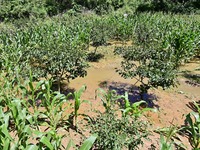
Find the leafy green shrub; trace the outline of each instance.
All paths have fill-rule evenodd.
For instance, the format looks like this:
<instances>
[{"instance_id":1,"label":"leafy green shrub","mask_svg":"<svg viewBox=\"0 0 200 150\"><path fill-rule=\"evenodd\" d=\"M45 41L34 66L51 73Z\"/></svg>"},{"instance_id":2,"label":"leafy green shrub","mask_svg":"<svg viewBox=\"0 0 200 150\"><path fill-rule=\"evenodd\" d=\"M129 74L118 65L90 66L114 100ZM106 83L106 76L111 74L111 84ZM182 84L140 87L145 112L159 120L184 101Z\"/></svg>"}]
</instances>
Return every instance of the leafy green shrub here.
<instances>
[{"instance_id":1,"label":"leafy green shrub","mask_svg":"<svg viewBox=\"0 0 200 150\"><path fill-rule=\"evenodd\" d=\"M108 19L107 17L103 18L105 17L97 18L99 17L95 18L92 21L91 27L90 38L91 41L93 46L97 47L102 45L106 45L108 40L110 39L110 33L111 29L109 25Z\"/></svg>"},{"instance_id":2,"label":"leafy green shrub","mask_svg":"<svg viewBox=\"0 0 200 150\"><path fill-rule=\"evenodd\" d=\"M124 0L89 0L83 1L79 0L75 0L76 3L86 7L93 10L98 14L104 14L112 10L115 10L122 7L124 4Z\"/></svg>"},{"instance_id":3,"label":"leafy green shrub","mask_svg":"<svg viewBox=\"0 0 200 150\"><path fill-rule=\"evenodd\" d=\"M61 0L63 1L55 0L23 0L25 1L19 0L2 0L4 1L0 1L0 19L1 21L11 19L29 18L32 16L38 18L43 18L47 16L47 15L52 16L70 9L73 8L73 4L74 5L72 0Z\"/></svg>"},{"instance_id":4,"label":"leafy green shrub","mask_svg":"<svg viewBox=\"0 0 200 150\"><path fill-rule=\"evenodd\" d=\"M139 14L137 19L137 23L134 28L133 45L129 46L116 47L115 53L121 55L124 59L121 64L121 69L118 69L119 74L125 78L136 78L141 84L139 88L141 93L141 97L142 99L142 94L147 92L149 88L153 87L157 88L159 86L165 89L166 88L176 85L176 80L178 69L181 64L190 60L198 54L199 48L199 34L199 29L195 27L200 25L200 24L194 20L191 22L189 22L183 18L179 18L176 16L169 18L168 19L169 15L164 17L158 14L153 15L147 14ZM194 30L197 32L190 32Z\"/></svg>"},{"instance_id":5,"label":"leafy green shrub","mask_svg":"<svg viewBox=\"0 0 200 150\"><path fill-rule=\"evenodd\" d=\"M71 79L74 79L79 76L83 77L87 74L85 69L88 67L87 60L87 51L89 43L89 36L90 28L85 24L81 24L80 20L75 20L77 21L73 23L77 25L75 27L72 22L71 25L67 23L60 23L50 22L42 23L39 25L33 25L30 27L18 30L13 33L3 33L1 36L0 43L2 43L1 51L2 51L1 56L3 60L9 60L9 63L20 64L21 66L30 65L36 78L42 77L51 78L55 80L58 84L58 88L60 88L60 82L67 78L67 82ZM25 75L29 73L25 68L23 74Z\"/></svg>"},{"instance_id":6,"label":"leafy green shrub","mask_svg":"<svg viewBox=\"0 0 200 150\"><path fill-rule=\"evenodd\" d=\"M47 15L51 16L67 11L71 9L77 10L77 7L86 7L95 11L96 13L101 14L109 12L111 10L115 10L122 7L124 4L124 0L89 0L85 1L75 0L27 0L23 1L19 0L2 0L4 1L0 1L0 21L11 19L28 18L32 16L39 18L42 18L47 16Z\"/></svg>"},{"instance_id":7,"label":"leafy green shrub","mask_svg":"<svg viewBox=\"0 0 200 150\"><path fill-rule=\"evenodd\" d=\"M70 9L73 8L73 0L45 0L45 8L48 14L48 15L52 16L60 13L65 12L65 11Z\"/></svg>"},{"instance_id":8,"label":"leafy green shrub","mask_svg":"<svg viewBox=\"0 0 200 150\"><path fill-rule=\"evenodd\" d=\"M130 116L119 118L118 117L115 112L111 111L108 113L99 114L96 119L93 120L91 130L92 133L97 133L98 137L95 143L95 148L98 149L103 149L117 150L125 148L132 149L137 149L139 145L143 144L143 138L146 138L148 134L147 130L147 125L143 122L136 119L131 118Z\"/></svg>"},{"instance_id":9,"label":"leafy green shrub","mask_svg":"<svg viewBox=\"0 0 200 150\"><path fill-rule=\"evenodd\" d=\"M30 0L23 1L19 0L2 0L4 1L0 1L0 20L9 19L15 19L24 18L32 16L39 17L44 17L46 14L47 13L45 9L45 1L35 0L34 1Z\"/></svg>"},{"instance_id":10,"label":"leafy green shrub","mask_svg":"<svg viewBox=\"0 0 200 150\"><path fill-rule=\"evenodd\" d=\"M125 148L131 149L135 149L139 148L139 146L143 144L143 139L145 138L146 139L149 134L147 130L148 124L144 121L141 120L140 117L144 111L139 111L140 104L132 104L136 107L132 108L133 112L131 114L127 111L124 110L128 110L128 106L124 109L118 109L121 107L119 103L119 100L126 101L128 101L127 96L119 95L114 91L110 91L106 92L104 90L100 89L98 91L98 95L96 96L100 97L102 102L105 109L105 112L98 112L98 113L97 117L91 119L90 122L91 133L94 133L98 135L98 136L95 142L94 148L97 149L103 149L117 150ZM121 114L120 116L120 112L121 110Z\"/></svg>"},{"instance_id":11,"label":"leafy green shrub","mask_svg":"<svg viewBox=\"0 0 200 150\"><path fill-rule=\"evenodd\" d=\"M125 41L130 41L128 40L132 39L134 33L134 29L136 24L136 16L128 14L124 13L126 14L111 15L108 19L109 19L109 23L112 27L111 32L111 38L114 39L119 40L124 42Z\"/></svg>"},{"instance_id":12,"label":"leafy green shrub","mask_svg":"<svg viewBox=\"0 0 200 150\"><path fill-rule=\"evenodd\" d=\"M168 0L151 0L144 3L142 3L138 6L137 11L143 11L141 12L148 11L161 11L165 12L180 13L192 13L197 12L197 11L200 7L199 8L199 4L198 0L180 0L176 1Z\"/></svg>"},{"instance_id":13,"label":"leafy green shrub","mask_svg":"<svg viewBox=\"0 0 200 150\"><path fill-rule=\"evenodd\" d=\"M148 88L162 86L160 87L166 88L176 83L176 79L177 73L176 75L177 70L175 68L174 63L171 59L171 53L169 52L163 51L159 51L155 49L135 48L135 45L134 47L130 47L126 48L116 49L116 53L121 54L123 54L122 55L124 59L121 64L122 70L119 69L117 70L122 77L127 78L134 78L139 82L141 83L140 87L141 99L143 99L143 94L148 92ZM145 81L147 77L148 81Z\"/></svg>"}]
</instances>

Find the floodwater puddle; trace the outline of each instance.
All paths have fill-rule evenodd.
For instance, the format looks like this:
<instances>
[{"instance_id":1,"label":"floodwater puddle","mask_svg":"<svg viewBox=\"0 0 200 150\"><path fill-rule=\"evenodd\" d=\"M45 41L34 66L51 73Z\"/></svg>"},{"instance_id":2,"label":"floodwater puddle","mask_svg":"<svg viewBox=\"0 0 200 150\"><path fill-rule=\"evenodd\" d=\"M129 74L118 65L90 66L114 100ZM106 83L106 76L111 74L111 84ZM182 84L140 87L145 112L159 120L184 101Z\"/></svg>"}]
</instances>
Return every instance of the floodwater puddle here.
<instances>
[{"instance_id":1,"label":"floodwater puddle","mask_svg":"<svg viewBox=\"0 0 200 150\"><path fill-rule=\"evenodd\" d=\"M179 80L179 84L175 90L176 90L190 96L195 96L200 98L200 82L199 84L200 78L200 60L196 60L185 64L185 65L180 67L180 75L178 79ZM195 76L195 80L193 79ZM197 81L199 82L194 82Z\"/></svg>"},{"instance_id":2,"label":"floodwater puddle","mask_svg":"<svg viewBox=\"0 0 200 150\"><path fill-rule=\"evenodd\" d=\"M184 115L190 113L192 110L188 106L189 103L193 101L198 101L200 97L200 87L191 85L186 82L188 79L184 76L184 72L192 74L200 74L200 70L197 69L200 68L200 61L191 62L186 64L180 68L181 73L178 78L179 84L176 88L171 89L164 91L161 89L154 89L150 90L148 97L150 107L158 108L159 111L155 113L150 111L147 115L149 119L153 126L152 129L156 129L162 127L170 126L171 124L184 125ZM99 110L103 110L104 109L102 105L99 100L95 102L96 94L96 90L101 87L102 88L112 90L116 90L119 94L123 94L127 91L130 95L130 98L132 98L131 92L137 93L137 86L139 86L139 83L135 84L137 81L134 79L125 79L116 72L116 68L120 67L121 58L113 55L113 47L112 45L105 48L100 49L96 50L104 55L104 57L98 61L100 62L94 62L90 63L90 68L87 69L87 76L83 78L78 78L70 82L69 87L77 90L81 88L82 85L87 85L87 90L82 94L82 99L90 100L94 103L92 107ZM89 109L87 105L81 109ZM133 95L134 99L137 99L137 96ZM188 145L190 144L187 141L184 142ZM91 111L89 115L92 115Z\"/></svg>"},{"instance_id":3,"label":"floodwater puddle","mask_svg":"<svg viewBox=\"0 0 200 150\"><path fill-rule=\"evenodd\" d=\"M111 44L113 45L98 48L97 52L105 56L97 62L94 62L90 63L90 68L87 69L87 76L83 78L78 78L70 82L70 87L71 87L77 90L81 88L82 84L87 86L87 90L84 94L84 98L90 99L90 100L94 99L95 95L95 90L96 90L101 87L105 87L110 90L119 88L120 87L112 88L107 88L110 86L107 84L120 83L118 86L121 84L126 84L126 87L124 87L124 91L129 90L127 91L128 93L131 88L131 86L138 86L139 84L136 79L125 79L119 75L116 71L116 68L120 68L120 63L122 59L118 56L115 56L113 53L114 48L116 45ZM183 66L180 67L180 72L182 72L178 78L179 84L172 90L179 92L190 95L198 97L200 97L200 86L196 86L192 84L189 84L190 79L187 79L184 75L184 73L199 75L200 75L200 64L200 60L195 60L195 61L188 63ZM90 48L92 52L94 48ZM122 93L119 94L123 94L123 91Z\"/></svg>"}]
</instances>

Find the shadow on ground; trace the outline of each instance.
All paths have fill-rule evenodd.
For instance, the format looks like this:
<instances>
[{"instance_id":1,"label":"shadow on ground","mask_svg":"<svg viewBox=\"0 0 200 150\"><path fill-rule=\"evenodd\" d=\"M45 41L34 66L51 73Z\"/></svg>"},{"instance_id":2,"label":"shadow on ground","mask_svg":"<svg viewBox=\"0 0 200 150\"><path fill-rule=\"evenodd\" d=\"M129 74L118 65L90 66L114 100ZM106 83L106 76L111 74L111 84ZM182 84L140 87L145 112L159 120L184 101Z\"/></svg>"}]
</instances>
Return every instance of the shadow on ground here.
<instances>
[{"instance_id":1,"label":"shadow on ground","mask_svg":"<svg viewBox=\"0 0 200 150\"><path fill-rule=\"evenodd\" d=\"M110 82L104 81L99 84L99 85L102 89L103 88L110 90L114 90L120 95L124 95L126 91L127 92L128 92L129 101L132 103L137 102L141 100L139 91L138 87L131 84L124 83L118 82ZM146 101L148 105L148 107L152 108L154 107L159 108L159 106L155 104L154 105L154 101L158 100L157 99L157 96L153 94L148 94L148 93L143 95L144 97L144 101Z\"/></svg>"},{"instance_id":2,"label":"shadow on ground","mask_svg":"<svg viewBox=\"0 0 200 150\"><path fill-rule=\"evenodd\" d=\"M190 102L187 104L185 105L193 111L196 112L198 112L198 106L200 109L200 99L198 102L197 100L194 104L194 102ZM196 104L195 105L195 103L196 103Z\"/></svg>"},{"instance_id":3,"label":"shadow on ground","mask_svg":"<svg viewBox=\"0 0 200 150\"><path fill-rule=\"evenodd\" d=\"M184 73L183 76L187 79L188 79L186 82L186 83L192 85L190 86L200 87L200 74L194 74L188 73Z\"/></svg>"},{"instance_id":4,"label":"shadow on ground","mask_svg":"<svg viewBox=\"0 0 200 150\"><path fill-rule=\"evenodd\" d=\"M94 52L90 52L92 53L88 53L87 60L90 62L100 62L98 61L104 57L104 55L103 54Z\"/></svg>"},{"instance_id":5,"label":"shadow on ground","mask_svg":"<svg viewBox=\"0 0 200 150\"><path fill-rule=\"evenodd\" d=\"M71 93L74 93L75 91L75 89L73 88L71 88L67 85L69 84L63 83L62 82L60 89L60 93L66 95L66 96ZM58 91L58 87L57 83L53 83L51 89L53 91Z\"/></svg>"}]
</instances>

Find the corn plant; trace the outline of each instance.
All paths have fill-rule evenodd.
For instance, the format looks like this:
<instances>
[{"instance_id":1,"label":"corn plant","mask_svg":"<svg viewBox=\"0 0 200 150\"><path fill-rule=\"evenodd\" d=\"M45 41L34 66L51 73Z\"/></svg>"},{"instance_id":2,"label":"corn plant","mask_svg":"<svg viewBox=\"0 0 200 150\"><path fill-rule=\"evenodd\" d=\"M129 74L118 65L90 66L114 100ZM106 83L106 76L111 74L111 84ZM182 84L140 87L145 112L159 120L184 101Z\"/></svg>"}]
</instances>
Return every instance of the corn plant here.
<instances>
[{"instance_id":1,"label":"corn plant","mask_svg":"<svg viewBox=\"0 0 200 150\"><path fill-rule=\"evenodd\" d=\"M182 128L181 128L176 125L172 125L172 126L159 129L158 129L154 131L160 134L160 149L163 150L173 150L175 145L180 148L183 149L187 149L185 145L183 144L178 136L179 133L181 132Z\"/></svg>"},{"instance_id":2,"label":"corn plant","mask_svg":"<svg viewBox=\"0 0 200 150\"><path fill-rule=\"evenodd\" d=\"M92 148L94 144L94 143L98 136L96 134L92 134L90 137L83 141L82 145L79 147L77 147L74 143L72 139L71 138L66 148L66 150L70 150L71 148L75 149L84 150L88 150Z\"/></svg>"},{"instance_id":3,"label":"corn plant","mask_svg":"<svg viewBox=\"0 0 200 150\"><path fill-rule=\"evenodd\" d=\"M128 98L128 94L127 91L123 97L125 104L124 103L124 107L125 108L121 109L123 115L125 116L130 115L134 117L138 117L137 118L141 116L144 112L149 111L156 111L156 109L145 107L146 108L141 108L141 105L145 105L143 104L147 105L147 102L146 102L142 100L138 102L136 102L132 104L130 102Z\"/></svg>"},{"instance_id":4,"label":"corn plant","mask_svg":"<svg viewBox=\"0 0 200 150\"><path fill-rule=\"evenodd\" d=\"M123 42L125 42L132 39L134 34L134 30L136 23L137 19L134 18L137 17L129 14L121 14L119 15L112 15L109 17L108 18L109 23L112 27L111 34L111 38L114 39L119 40Z\"/></svg>"},{"instance_id":5,"label":"corn plant","mask_svg":"<svg viewBox=\"0 0 200 150\"><path fill-rule=\"evenodd\" d=\"M108 112L113 109L114 109L114 107L117 102L117 100L121 100L119 99L123 97L119 95L118 95L116 91L114 90L109 91L107 92L100 88L96 91L96 99L98 96L101 100L106 111L107 112Z\"/></svg>"},{"instance_id":6,"label":"corn plant","mask_svg":"<svg viewBox=\"0 0 200 150\"><path fill-rule=\"evenodd\" d=\"M30 78L23 84L19 82L15 85L12 84L13 80L9 79L3 74L0 75L5 79L0 81L4 88L0 88L0 102L5 105L0 105L0 148L7 150L12 149L52 149L50 150L66 149L63 145L63 138L67 136L67 134L62 134L58 133L59 129L67 130L70 122L68 122L69 116L71 114L66 114L66 109L70 107L64 105L72 94L66 96L57 92L53 92L51 89L52 81L41 81L36 84L33 83L31 73L30 74ZM96 138L96 135L92 135L89 139L85 141L80 149L91 148ZM76 99L80 100L80 96L84 89L81 91L75 94ZM35 104L35 102L38 98L42 100L40 105ZM45 132L40 129L41 126L46 126ZM30 111L31 106L34 111ZM11 136L11 132L13 132L14 136ZM31 143L31 140L33 140L35 144ZM26 101L31 100L31 105L30 102ZM15 77L13 77L15 82ZM76 114L78 115L78 111ZM79 105L80 108L80 102Z\"/></svg>"},{"instance_id":7,"label":"corn plant","mask_svg":"<svg viewBox=\"0 0 200 150\"><path fill-rule=\"evenodd\" d=\"M2 141L1 146L6 146L3 148L8 149L17 149L15 148L25 149L32 144L28 141L32 136L32 129L34 128L34 124L33 122L34 120L32 116L29 112L26 106L26 101L19 98L16 98L20 96L19 92L20 92L18 83L19 85L20 83L18 78L17 80L17 76L10 76L12 73L9 72L9 76L7 77L6 78L5 74L1 73L1 77L5 80L1 80L1 84L4 86L0 90L0 97L2 105L1 106L1 123L4 122L1 127L1 131ZM10 135L11 131L13 131L14 136ZM4 145L6 141L8 145Z\"/></svg>"},{"instance_id":8,"label":"corn plant","mask_svg":"<svg viewBox=\"0 0 200 150\"><path fill-rule=\"evenodd\" d=\"M15 146L19 148L25 148L27 147L29 143L28 139L32 136L31 124L33 124L33 119L32 117L27 110L27 109L22 107L22 104L19 99L15 99L11 102L10 106L9 104L8 106L13 118L11 121L12 122L13 120L13 124L15 127L17 138L20 139L16 142Z\"/></svg>"},{"instance_id":9,"label":"corn plant","mask_svg":"<svg viewBox=\"0 0 200 150\"><path fill-rule=\"evenodd\" d=\"M171 141L171 143L165 139L163 135L161 135L160 138L160 150L173 150L174 148L173 149L173 144Z\"/></svg>"},{"instance_id":10,"label":"corn plant","mask_svg":"<svg viewBox=\"0 0 200 150\"><path fill-rule=\"evenodd\" d=\"M65 114L65 111L70 107L67 105L64 106L64 104L67 104L68 97L72 95L70 94L69 93L66 97L64 94L60 94L59 92L54 92L51 90L51 86L52 82L50 81L44 81L42 85L41 86L41 102L40 106L45 108L45 111L39 111L38 117L44 121L42 122L48 126L52 131L57 131L59 127L69 124L68 119L69 115L67 114Z\"/></svg>"},{"instance_id":11,"label":"corn plant","mask_svg":"<svg viewBox=\"0 0 200 150\"><path fill-rule=\"evenodd\" d=\"M84 141L80 148L80 150L88 150L92 148L93 144L94 144L96 139L97 139L98 135L94 134L92 135L87 139Z\"/></svg>"},{"instance_id":12,"label":"corn plant","mask_svg":"<svg viewBox=\"0 0 200 150\"><path fill-rule=\"evenodd\" d=\"M76 128L78 124L78 116L81 115L85 115L83 114L79 114L78 112L82 103L86 103L91 104L88 100L81 100L81 96L84 91L86 90L86 86L82 86L79 90L73 93L74 103L73 108L74 106L74 110L71 114L72 119L74 119L74 124Z\"/></svg>"},{"instance_id":13,"label":"corn plant","mask_svg":"<svg viewBox=\"0 0 200 150\"><path fill-rule=\"evenodd\" d=\"M7 114L3 112L3 108L4 107L0 106L0 148L2 149L9 150L11 146L11 142L15 141L14 140L10 134L9 131L9 123L10 113L7 113Z\"/></svg>"},{"instance_id":14,"label":"corn plant","mask_svg":"<svg viewBox=\"0 0 200 150\"><path fill-rule=\"evenodd\" d=\"M199 113L193 112L189 113L186 117L185 121L186 123L186 125L183 130L184 132L185 130L187 135L188 134L191 145L195 150L199 149L200 143L200 135L199 137L200 131L200 124ZM194 121L193 119L194 117Z\"/></svg>"}]
</instances>

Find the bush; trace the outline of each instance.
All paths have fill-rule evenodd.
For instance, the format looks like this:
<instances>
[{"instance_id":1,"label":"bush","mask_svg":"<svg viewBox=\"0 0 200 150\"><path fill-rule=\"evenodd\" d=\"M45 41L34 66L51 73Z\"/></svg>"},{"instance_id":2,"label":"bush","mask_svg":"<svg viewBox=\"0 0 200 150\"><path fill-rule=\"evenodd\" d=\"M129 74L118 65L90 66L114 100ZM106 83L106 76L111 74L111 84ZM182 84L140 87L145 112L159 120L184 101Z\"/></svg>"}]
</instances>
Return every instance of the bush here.
<instances>
[{"instance_id":1,"label":"bush","mask_svg":"<svg viewBox=\"0 0 200 150\"><path fill-rule=\"evenodd\" d=\"M121 55L124 59L121 64L121 69L116 70L125 78L135 78L141 83L140 88L142 99L142 93L146 93L149 88L153 87L157 88L159 86L165 89L166 88L176 85L176 79L178 70L180 65L190 60L194 57L198 55L199 47L199 23L195 21L188 21L183 18L179 18L176 16L169 19L167 16L163 17L157 14L153 15L149 14L139 14L137 19L138 21L134 28L133 45L129 46L116 47L115 53Z\"/></svg>"},{"instance_id":2,"label":"bush","mask_svg":"<svg viewBox=\"0 0 200 150\"><path fill-rule=\"evenodd\" d=\"M105 109L105 112L98 112L97 117L91 119L89 123L91 123L89 125L91 129L91 133L96 134L99 136L96 140L95 145L95 149L110 150L120 150L126 148L131 149L135 149L139 148L139 146L143 144L143 138L147 139L149 132L147 131L148 123L143 120L140 118L143 113L143 112L148 111L153 109L145 109L144 111L140 109L140 104L144 103L143 101L141 102L135 103L131 105L128 98L128 94L123 95L119 95L113 90L114 91L109 91L107 92L101 89L100 88L97 92L99 98L101 98L102 103ZM125 106L121 106L119 102L119 99L124 105L125 103ZM120 107L124 107L122 108L120 110ZM120 113L121 110L121 115Z\"/></svg>"},{"instance_id":3,"label":"bush","mask_svg":"<svg viewBox=\"0 0 200 150\"><path fill-rule=\"evenodd\" d=\"M32 16L38 17L42 17L46 16L47 13L45 9L45 1L37 0L28 0L24 1L18 0L5 0L0 2L0 20L2 21L6 19L13 19L26 18Z\"/></svg>"},{"instance_id":4,"label":"bush","mask_svg":"<svg viewBox=\"0 0 200 150\"><path fill-rule=\"evenodd\" d=\"M122 7L124 4L124 0L88 0L86 1L76 0L76 3L86 7L90 9L95 11L98 14L104 14L112 10L117 10L117 9Z\"/></svg>"},{"instance_id":5,"label":"bush","mask_svg":"<svg viewBox=\"0 0 200 150\"><path fill-rule=\"evenodd\" d=\"M109 150L119 150L124 148L133 149L139 148L139 145L143 144L143 138L147 138L148 135L147 126L143 121L140 121L136 119L134 119L129 116L118 118L114 112L110 112L108 113L104 113L99 115L94 121L91 129L92 133L96 133L98 136L95 143L95 147L96 149Z\"/></svg>"},{"instance_id":6,"label":"bush","mask_svg":"<svg viewBox=\"0 0 200 150\"><path fill-rule=\"evenodd\" d=\"M48 15L51 16L64 12L68 10L72 9L76 10L78 6L79 8L86 7L89 9L93 10L98 14L104 14L112 10L115 10L122 7L124 4L124 0L86 0L88 1L72 0L23 0L25 1L17 0L2 0L4 1L0 1L0 21L11 19L28 18L31 16L37 17L38 18L42 18Z\"/></svg>"},{"instance_id":7,"label":"bush","mask_svg":"<svg viewBox=\"0 0 200 150\"><path fill-rule=\"evenodd\" d=\"M70 79L74 79L79 76L83 77L87 73L85 69L88 67L87 60L87 52L89 41L89 29L85 23L81 24L80 20L76 20L75 22L71 22L71 25L67 23L56 23L52 21L44 23L40 23L37 25L18 30L13 33L2 33L0 38L2 45L1 49L2 53L1 58L4 60L9 60L9 63L18 64L22 66L29 64L33 71L34 76L38 79L41 77L50 78L54 79L54 81L58 82L58 87L60 87L60 82L66 79L68 82ZM30 72L25 68L23 74L26 75Z\"/></svg>"},{"instance_id":8,"label":"bush","mask_svg":"<svg viewBox=\"0 0 200 150\"><path fill-rule=\"evenodd\" d=\"M200 9L199 0L180 0L176 1L168 0L151 0L144 3L142 3L138 6L137 11L161 11L165 12L180 13L192 13L197 12L198 9Z\"/></svg>"}]
</instances>

